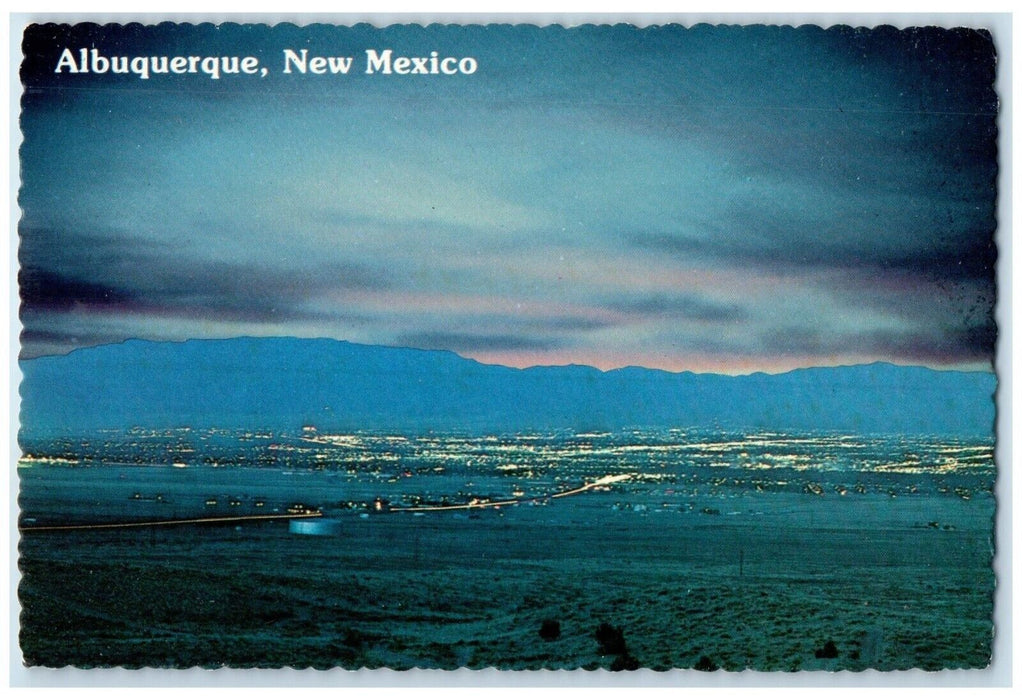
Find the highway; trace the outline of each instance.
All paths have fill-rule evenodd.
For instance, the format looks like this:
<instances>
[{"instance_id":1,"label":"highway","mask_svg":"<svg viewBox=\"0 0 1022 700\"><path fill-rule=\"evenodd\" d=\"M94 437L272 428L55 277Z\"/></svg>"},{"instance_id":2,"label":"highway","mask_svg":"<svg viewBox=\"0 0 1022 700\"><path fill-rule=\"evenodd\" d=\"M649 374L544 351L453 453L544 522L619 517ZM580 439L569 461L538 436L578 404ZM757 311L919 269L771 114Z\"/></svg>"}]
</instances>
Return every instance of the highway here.
<instances>
[{"instance_id":1,"label":"highway","mask_svg":"<svg viewBox=\"0 0 1022 700\"><path fill-rule=\"evenodd\" d=\"M619 474L617 475L607 475L580 487L557 493L540 496L525 497L496 501L485 501L454 505L421 506L405 507L392 507L389 512L424 512L494 508L544 500L548 498L559 498L579 494L596 487L631 479L632 474Z\"/></svg>"}]
</instances>

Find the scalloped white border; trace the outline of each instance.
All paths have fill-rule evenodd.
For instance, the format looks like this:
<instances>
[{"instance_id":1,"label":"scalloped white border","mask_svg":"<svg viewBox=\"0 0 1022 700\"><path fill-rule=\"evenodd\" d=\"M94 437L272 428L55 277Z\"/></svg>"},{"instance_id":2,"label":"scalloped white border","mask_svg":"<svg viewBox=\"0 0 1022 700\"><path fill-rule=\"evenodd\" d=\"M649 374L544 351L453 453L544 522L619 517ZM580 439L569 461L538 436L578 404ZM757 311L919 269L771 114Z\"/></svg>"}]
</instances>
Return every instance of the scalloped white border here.
<instances>
[{"instance_id":1,"label":"scalloped white border","mask_svg":"<svg viewBox=\"0 0 1022 700\"><path fill-rule=\"evenodd\" d=\"M192 0L176 1L173 12L149 11L149 3L107 2L97 11L83 12L77 3L15 1L7 19L9 69L0 86L9 95L7 208L10 236L7 247L0 246L0 267L9 273L2 308L8 342L0 344L0 355L9 368L0 381L9 398L9 417L0 436L0 450L8 455L9 480L5 481L9 536L0 542L10 575L0 578L0 598L6 597L9 605L0 607L6 627L5 684L23 693L33 688L104 688L102 697L109 697L111 688L145 687L147 696L159 688L216 688L241 687L301 689L303 695L317 687L392 688L406 696L413 687L428 697L458 695L486 686L488 696L503 688L518 695L524 687L558 688L557 693L580 688L589 696L634 687L648 689L687 688L681 693L703 695L712 688L772 688L767 697L803 695L821 687L849 692L866 687L886 687L882 695L907 687L925 687L927 695L952 693L959 698L963 687L1008 688L1019 665L1012 652L1014 574L1012 505L1017 488L1012 480L1014 422L1011 411L1015 390L1011 375L1014 330L1011 279L1014 257L1011 243L1013 223L1012 145L1014 65L1011 3L993 3L1001 13L934 12L934 3L857 2L853 12L823 12L820 3L781 2L765 13L759 2L727 0L714 3L714 11L687 11L674 2L640 2L625 13L606 2L542 2L486 3L451 0L431 3L430 10L421 10L421 2L376 1L370 10L345 7L346 14L324 13L324 9L337 9L336 3L296 1L293 12L253 12L253 2L217 3L217 8ZM788 674L756 672L709 674L681 670L661 673L646 670L625 674L576 671L551 672L451 671L369 671L221 670L27 669L22 665L17 636L17 475L13 467L19 456L16 441L20 374L15 359L18 354L17 226L21 211L17 208L20 80L20 40L25 25L38 21L153 22L166 20L195 22L314 23L352 24L359 21L379 25L416 22L566 24L625 22L641 26L668 22L750 24L760 23L876 26L880 24L984 27L992 31L998 52L997 90L1001 99L998 225L998 348L996 364L999 379L996 459L998 463L995 573L998 579L992 666L985 670L839 673L807 672Z\"/></svg>"}]
</instances>

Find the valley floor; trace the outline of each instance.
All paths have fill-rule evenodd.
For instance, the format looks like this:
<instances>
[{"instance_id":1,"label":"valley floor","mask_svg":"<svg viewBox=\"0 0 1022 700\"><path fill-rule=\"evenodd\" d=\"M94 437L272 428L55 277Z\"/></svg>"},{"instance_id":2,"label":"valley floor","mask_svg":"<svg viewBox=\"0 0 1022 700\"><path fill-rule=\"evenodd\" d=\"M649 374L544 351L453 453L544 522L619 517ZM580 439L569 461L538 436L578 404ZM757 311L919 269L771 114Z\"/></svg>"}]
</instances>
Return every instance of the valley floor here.
<instances>
[{"instance_id":1,"label":"valley floor","mask_svg":"<svg viewBox=\"0 0 1022 700\"><path fill-rule=\"evenodd\" d=\"M822 496L798 493L733 494L716 509L679 508L651 494L643 507L621 507L622 491L590 492L541 507L520 506L463 513L336 514L338 534L321 538L291 534L284 520L239 526L196 526L22 533L20 549L21 646L26 664L47 666L262 667L577 669L615 668L760 670L764 671L981 668L990 663L995 582L991 564L993 496L985 492L967 500L936 493L897 498L872 493ZM616 642L598 641L595 630L604 623L620 631Z\"/></svg>"}]
</instances>

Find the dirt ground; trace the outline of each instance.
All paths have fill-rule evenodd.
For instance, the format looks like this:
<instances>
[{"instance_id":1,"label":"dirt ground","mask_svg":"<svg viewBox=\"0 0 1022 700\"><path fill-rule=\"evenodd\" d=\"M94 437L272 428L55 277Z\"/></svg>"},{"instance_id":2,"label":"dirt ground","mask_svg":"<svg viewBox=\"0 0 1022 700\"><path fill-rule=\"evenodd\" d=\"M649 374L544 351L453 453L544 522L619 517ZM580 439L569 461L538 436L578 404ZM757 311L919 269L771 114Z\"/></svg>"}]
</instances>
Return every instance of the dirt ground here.
<instances>
[{"instance_id":1,"label":"dirt ground","mask_svg":"<svg viewBox=\"0 0 1022 700\"><path fill-rule=\"evenodd\" d=\"M994 580L991 564L992 495L981 494L968 500L934 492L901 499L878 493L817 496L799 493L734 494L714 508L664 502L660 492L639 496L617 491L585 494L541 507L522 506L471 513L337 514L339 533L325 538L290 534L287 523L23 533L20 549L21 646L26 665L60 666L438 668L563 669L684 668L762 671L981 668L990 663Z\"/></svg>"}]
</instances>

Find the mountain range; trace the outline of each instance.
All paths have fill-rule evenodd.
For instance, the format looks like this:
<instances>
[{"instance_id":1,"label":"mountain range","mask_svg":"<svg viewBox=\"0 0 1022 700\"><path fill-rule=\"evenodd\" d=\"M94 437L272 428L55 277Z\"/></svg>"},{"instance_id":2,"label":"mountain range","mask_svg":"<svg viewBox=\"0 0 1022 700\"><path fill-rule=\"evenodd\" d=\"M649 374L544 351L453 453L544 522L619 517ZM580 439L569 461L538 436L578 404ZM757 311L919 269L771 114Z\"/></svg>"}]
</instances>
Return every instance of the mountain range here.
<instances>
[{"instance_id":1,"label":"mountain range","mask_svg":"<svg viewBox=\"0 0 1022 700\"><path fill-rule=\"evenodd\" d=\"M633 367L605 371L577 365L521 369L482 364L450 352L364 345L328 339L246 338L160 342L135 340L20 361L22 437L79 436L106 428L213 427L294 431L311 424L322 430L467 431L579 430L675 427L991 436L994 430L996 377L993 373L946 371L881 363L800 369L780 374L729 375L680 373Z\"/></svg>"}]
</instances>

